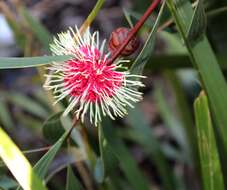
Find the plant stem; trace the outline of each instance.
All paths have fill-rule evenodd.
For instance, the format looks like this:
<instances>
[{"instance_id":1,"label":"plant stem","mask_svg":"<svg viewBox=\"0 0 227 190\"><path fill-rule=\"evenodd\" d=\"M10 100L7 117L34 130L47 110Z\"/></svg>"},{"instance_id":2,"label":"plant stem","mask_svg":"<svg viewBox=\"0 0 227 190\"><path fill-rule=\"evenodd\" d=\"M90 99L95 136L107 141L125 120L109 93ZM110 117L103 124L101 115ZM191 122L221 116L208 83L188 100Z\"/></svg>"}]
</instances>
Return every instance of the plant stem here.
<instances>
[{"instance_id":1,"label":"plant stem","mask_svg":"<svg viewBox=\"0 0 227 190\"><path fill-rule=\"evenodd\" d=\"M127 37L119 48L119 49L116 50L108 62L108 65L112 64L117 58L128 44L131 40L137 33L151 14L161 1L162 0L154 0L144 14L136 24L130 31Z\"/></svg>"},{"instance_id":2,"label":"plant stem","mask_svg":"<svg viewBox=\"0 0 227 190\"><path fill-rule=\"evenodd\" d=\"M83 33L86 31L87 27L89 27L93 21L95 17L96 17L100 10L102 6L105 1L106 0L98 0L96 4L91 12L80 28L80 32Z\"/></svg>"}]
</instances>

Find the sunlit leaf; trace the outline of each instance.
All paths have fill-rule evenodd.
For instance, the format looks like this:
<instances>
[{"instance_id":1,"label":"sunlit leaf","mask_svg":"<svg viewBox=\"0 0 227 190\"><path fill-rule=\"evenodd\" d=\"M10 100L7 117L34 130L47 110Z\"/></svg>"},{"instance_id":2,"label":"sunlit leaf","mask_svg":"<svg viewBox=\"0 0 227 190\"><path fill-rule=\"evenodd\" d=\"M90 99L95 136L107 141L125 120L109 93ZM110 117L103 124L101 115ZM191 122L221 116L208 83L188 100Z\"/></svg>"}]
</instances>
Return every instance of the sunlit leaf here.
<instances>
[{"instance_id":1,"label":"sunlit leaf","mask_svg":"<svg viewBox=\"0 0 227 190\"><path fill-rule=\"evenodd\" d=\"M208 105L208 101L206 96L203 91L198 98L196 100L194 104L195 114L197 132L198 144L200 160L200 164L201 168L203 183L204 190L214 190L216 189L221 190L225 190L224 186L223 177L221 169L221 166L216 143L215 136L213 128L209 109Z\"/></svg>"},{"instance_id":2,"label":"sunlit leaf","mask_svg":"<svg viewBox=\"0 0 227 190\"><path fill-rule=\"evenodd\" d=\"M30 164L24 156L19 149L12 141L8 135L0 128L0 137L1 141L0 146L0 155L3 160L20 185L22 186L24 190L45 190L47 189L42 182L37 176L34 172Z\"/></svg>"}]
</instances>

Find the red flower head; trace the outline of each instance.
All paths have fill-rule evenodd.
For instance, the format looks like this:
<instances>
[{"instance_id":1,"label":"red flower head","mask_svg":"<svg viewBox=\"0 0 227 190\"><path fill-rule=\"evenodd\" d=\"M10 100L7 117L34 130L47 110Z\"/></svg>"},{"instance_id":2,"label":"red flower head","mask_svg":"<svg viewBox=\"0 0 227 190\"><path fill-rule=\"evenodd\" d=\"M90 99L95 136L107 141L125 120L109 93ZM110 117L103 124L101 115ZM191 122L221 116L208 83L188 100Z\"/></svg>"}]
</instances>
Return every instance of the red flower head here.
<instances>
[{"instance_id":1,"label":"red flower head","mask_svg":"<svg viewBox=\"0 0 227 190\"><path fill-rule=\"evenodd\" d=\"M71 60L63 62L55 62L48 68L50 73L46 75L47 78L44 87L54 92L57 102L67 97L69 101L69 105L64 112L64 116L74 109L77 118L81 117L82 122L87 112L91 123L95 123L96 126L101 119L102 115L106 116L107 115L113 119L117 116L123 117L127 113L126 106L133 107L133 103L142 99L142 94L135 89L143 85L140 81L135 79L143 76L131 75L121 64L129 61L125 60L119 60L111 65L107 65L109 54L104 53L105 40L99 45L99 33L95 32L91 35L89 28L82 37L76 27L76 34L73 29L70 28L67 32L59 34L57 38L54 39L54 43L50 45L52 52L57 55L72 55L73 57Z\"/></svg>"}]
</instances>

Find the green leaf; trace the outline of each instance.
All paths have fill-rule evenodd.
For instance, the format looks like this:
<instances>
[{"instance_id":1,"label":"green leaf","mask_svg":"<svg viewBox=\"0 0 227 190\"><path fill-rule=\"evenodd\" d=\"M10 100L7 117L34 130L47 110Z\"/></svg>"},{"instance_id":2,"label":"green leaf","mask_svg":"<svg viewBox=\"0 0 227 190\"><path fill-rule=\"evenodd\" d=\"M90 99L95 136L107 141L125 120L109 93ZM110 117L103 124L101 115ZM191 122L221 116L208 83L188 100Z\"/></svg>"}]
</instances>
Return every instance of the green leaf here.
<instances>
[{"instance_id":1,"label":"green leaf","mask_svg":"<svg viewBox=\"0 0 227 190\"><path fill-rule=\"evenodd\" d=\"M160 10L157 18L151 32L150 33L147 40L140 53L137 57L133 64L132 65L130 69L132 74L141 74L143 70L144 67L152 55L151 53L154 46L154 43L156 35L155 35L157 31L161 18L165 5L165 1L164 1Z\"/></svg>"},{"instance_id":2,"label":"green leaf","mask_svg":"<svg viewBox=\"0 0 227 190\"><path fill-rule=\"evenodd\" d=\"M189 32L188 30L187 37L190 42L193 43L200 39L204 34L206 30L207 25L207 21L204 7L203 2L203 0L199 0L196 2L198 2L193 15L190 27L189 28Z\"/></svg>"},{"instance_id":3,"label":"green leaf","mask_svg":"<svg viewBox=\"0 0 227 190\"><path fill-rule=\"evenodd\" d=\"M51 163L65 140L71 132L74 129L72 128L68 129L70 130L65 131L65 133L59 139L49 150L35 165L33 168L34 172L35 171L39 178L40 178L44 180L45 176L46 177L48 169L48 167ZM21 190L20 186L19 188L18 186L17 190Z\"/></svg>"},{"instance_id":4,"label":"green leaf","mask_svg":"<svg viewBox=\"0 0 227 190\"><path fill-rule=\"evenodd\" d=\"M142 174L137 165L131 154L129 152L126 146L116 133L116 131L112 125L111 126L111 122L108 118L104 118L102 124L103 133L106 140L106 142L111 149L111 152L115 155L118 160L123 171L128 180L134 189L138 190L146 190L150 189L149 186L147 178Z\"/></svg>"},{"instance_id":5,"label":"green leaf","mask_svg":"<svg viewBox=\"0 0 227 190\"><path fill-rule=\"evenodd\" d=\"M81 27L82 30L86 28L91 25L91 24L96 17L100 10L106 0L97 0L96 4L95 5L90 13Z\"/></svg>"},{"instance_id":6,"label":"green leaf","mask_svg":"<svg viewBox=\"0 0 227 190\"><path fill-rule=\"evenodd\" d=\"M226 114L227 102L226 96L227 92L227 87L225 79L223 74L219 66L215 55L205 35L202 39L195 44L191 44L191 43L187 38L187 32L190 26L190 22L193 15L193 11L190 2L187 0L168 0L168 5L176 22L179 31L184 41L189 53L192 62L199 73L202 81L202 83L208 97L210 107L216 123L217 130L214 130L216 134L220 137L219 139L222 145L222 149L223 155L226 157L227 153L227 140L226 136L227 132L227 118ZM223 169L225 174L227 174L227 168ZM227 159L223 157L222 161L224 162Z\"/></svg>"},{"instance_id":7,"label":"green leaf","mask_svg":"<svg viewBox=\"0 0 227 190\"><path fill-rule=\"evenodd\" d=\"M44 65L49 64L54 61L59 62L68 60L72 58L72 56L66 55L63 55L59 56L47 56L29 57L9 57L1 57L0 60L0 69L11 69L20 68L35 67Z\"/></svg>"},{"instance_id":8,"label":"green leaf","mask_svg":"<svg viewBox=\"0 0 227 190\"><path fill-rule=\"evenodd\" d=\"M224 190L223 175L221 170L221 166L218 153L217 146L215 139L215 136L213 128L209 109L208 105L208 101L206 96L203 91L198 98L196 100L194 104L195 116L197 133L200 162L203 182L204 190L213 190L217 189L220 190Z\"/></svg>"},{"instance_id":9,"label":"green leaf","mask_svg":"<svg viewBox=\"0 0 227 190\"><path fill-rule=\"evenodd\" d=\"M21 7L20 10L21 14L23 15L26 20L29 27L35 35L39 40L43 46L46 50L49 50L49 44L50 44L52 40L52 36L51 35L47 30L39 21L32 17L32 16L25 7Z\"/></svg>"},{"instance_id":10,"label":"green leaf","mask_svg":"<svg viewBox=\"0 0 227 190\"><path fill-rule=\"evenodd\" d=\"M25 190L47 190L47 189L43 184L42 182L37 176L33 170L30 164L19 149L13 142L7 134L0 127L0 137L1 141L0 146L0 155L2 159L5 163L18 182L23 188Z\"/></svg>"},{"instance_id":11,"label":"green leaf","mask_svg":"<svg viewBox=\"0 0 227 190\"><path fill-rule=\"evenodd\" d=\"M70 129L64 133L61 137L41 159L35 164L34 169L39 177L42 179L44 179L47 173L48 167L51 163L59 150L66 138L70 133L73 128Z\"/></svg>"},{"instance_id":12,"label":"green leaf","mask_svg":"<svg viewBox=\"0 0 227 190\"><path fill-rule=\"evenodd\" d=\"M70 165L67 167L67 177L66 186L66 190L81 190L83 189L79 181L74 174L72 169Z\"/></svg>"},{"instance_id":13,"label":"green leaf","mask_svg":"<svg viewBox=\"0 0 227 190\"><path fill-rule=\"evenodd\" d=\"M60 112L58 113L53 114L44 122L43 127L43 131L44 137L52 143L56 142L62 135L64 132L65 131L63 127L61 122L61 118L62 112Z\"/></svg>"}]
</instances>

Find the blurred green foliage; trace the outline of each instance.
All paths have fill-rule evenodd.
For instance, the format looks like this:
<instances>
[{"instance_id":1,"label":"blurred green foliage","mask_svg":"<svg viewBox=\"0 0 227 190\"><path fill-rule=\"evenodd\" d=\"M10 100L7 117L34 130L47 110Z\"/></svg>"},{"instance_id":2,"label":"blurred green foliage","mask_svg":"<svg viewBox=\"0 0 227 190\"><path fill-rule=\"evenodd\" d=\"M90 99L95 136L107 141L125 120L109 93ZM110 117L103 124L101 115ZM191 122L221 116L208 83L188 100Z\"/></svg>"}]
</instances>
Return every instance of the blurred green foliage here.
<instances>
[{"instance_id":1,"label":"blurred green foliage","mask_svg":"<svg viewBox=\"0 0 227 190\"><path fill-rule=\"evenodd\" d=\"M104 118L102 123L96 128L92 127L88 123L78 124L72 128L73 117L61 118L61 112L65 106L65 102L52 107L53 99L52 94L46 94L42 91L38 91L28 94L12 91L1 92L0 107L0 123L9 134L19 129L15 126L19 123L25 126L35 137L43 135L48 151L42 156L31 159L31 163L36 163L31 171L35 174L35 183L41 186L45 183L49 189L66 190L86 189L91 190L96 189L105 190L125 189L146 190L151 189L182 190L186 189L223 190L227 184L227 169L225 162L227 155L227 111L227 90L225 77L226 73L226 55L220 49L227 44L227 37L224 33L227 29L226 23L221 22L226 16L226 1L217 2L210 0L205 1L199 0L192 4L189 0L167 0L167 5L163 2L162 6L145 24L139 34L146 41L132 64L131 69L132 73L148 75L148 78L143 80L148 87L144 89L145 93L144 102L132 109L128 110L128 117L117 121ZM24 58L0 58L0 69L13 68L35 67L47 64L53 61L64 61L70 57L42 56L44 52L49 53L49 44L52 39L51 35L45 27L31 15L24 5L20 4L16 9L18 15L21 19L18 23L3 11L14 33L18 44L24 52ZM0 171L0 188L7 190L18 189L29 181L20 182L17 176L22 172L27 171L25 166L24 171L15 171L5 157L1 155L2 159ZM133 11L129 10L124 11L131 28L141 16L149 5L148 1L135 0ZM104 2L99 0L83 26L94 20ZM9 144L0 143L0 150L12 153L11 149L15 146L8 140ZM192 84L204 91L199 95L193 86L187 86L184 81L191 83L190 79L196 81ZM42 83L44 71L43 67L38 67L38 71L41 80L38 79L38 83ZM155 120L149 119L152 113L148 112L152 108L158 116ZM32 148L28 144L29 149L26 153L33 154L41 150ZM14 174L17 182L7 172L7 167ZM187 77L184 68L190 69L190 77ZM13 115L12 107L20 110ZM198 73L198 77L194 77L192 71ZM58 166L52 169L55 160ZM183 75L178 75L179 71L183 71ZM38 44L38 48L34 48L34 44ZM190 97L189 90L194 97ZM2 131L6 138L9 137ZM151 104L151 98L155 105Z\"/></svg>"}]
</instances>

